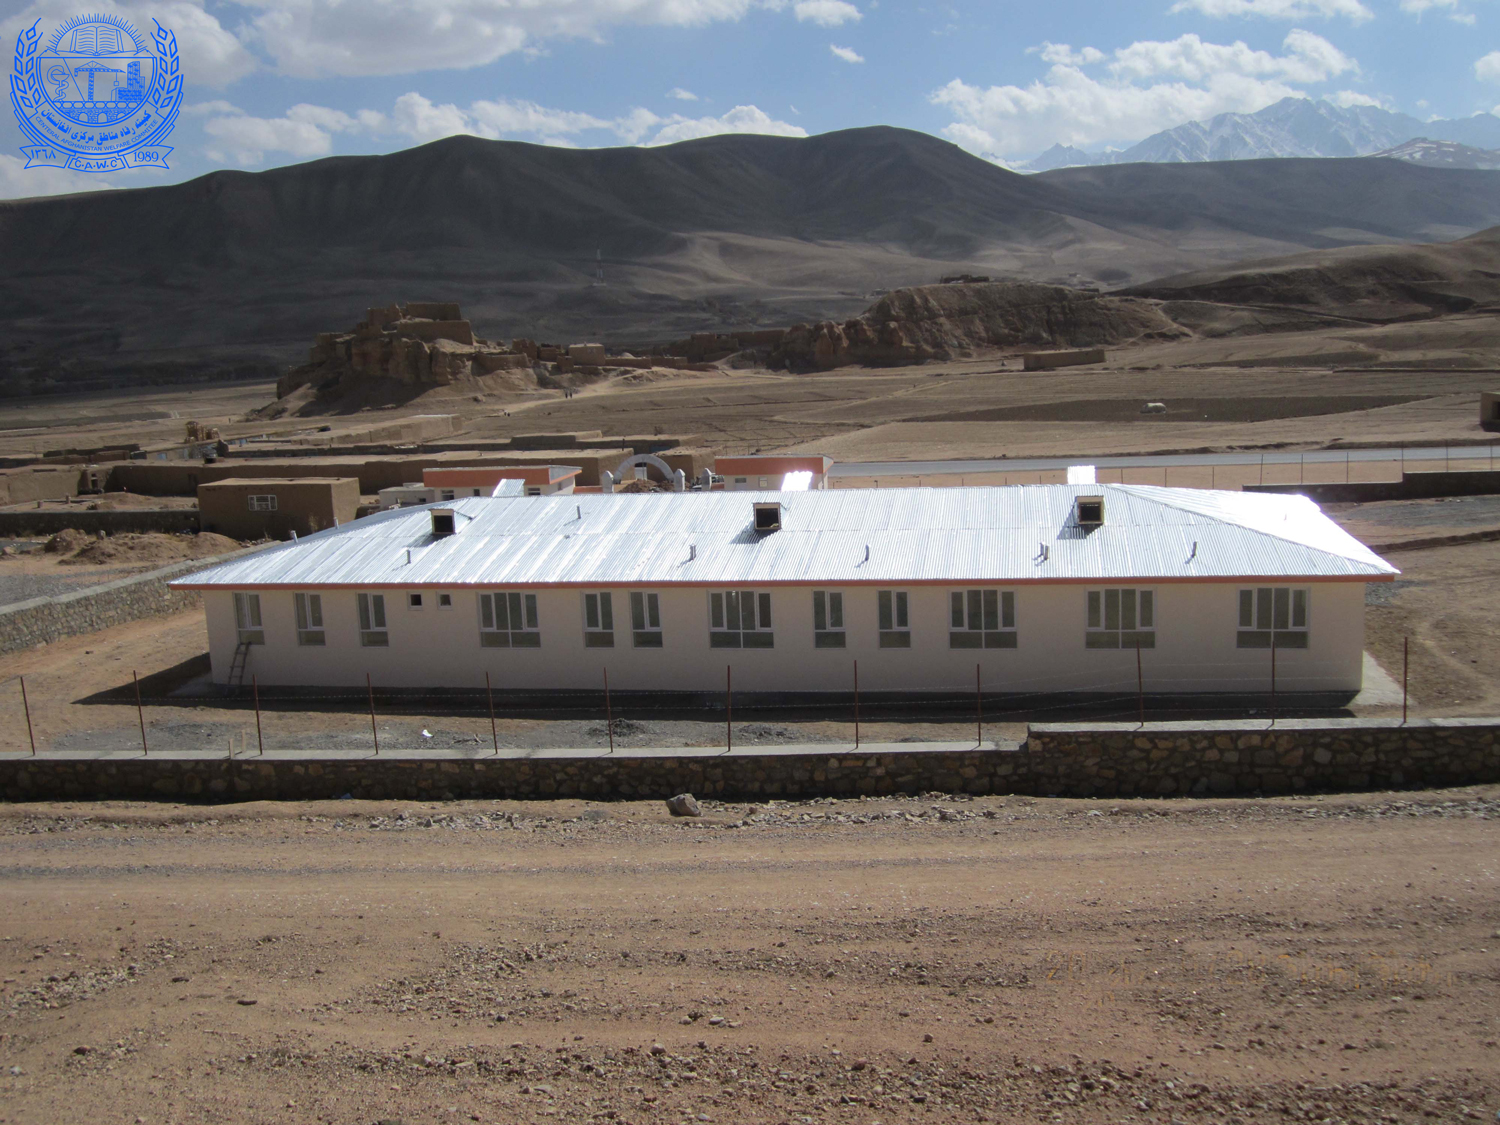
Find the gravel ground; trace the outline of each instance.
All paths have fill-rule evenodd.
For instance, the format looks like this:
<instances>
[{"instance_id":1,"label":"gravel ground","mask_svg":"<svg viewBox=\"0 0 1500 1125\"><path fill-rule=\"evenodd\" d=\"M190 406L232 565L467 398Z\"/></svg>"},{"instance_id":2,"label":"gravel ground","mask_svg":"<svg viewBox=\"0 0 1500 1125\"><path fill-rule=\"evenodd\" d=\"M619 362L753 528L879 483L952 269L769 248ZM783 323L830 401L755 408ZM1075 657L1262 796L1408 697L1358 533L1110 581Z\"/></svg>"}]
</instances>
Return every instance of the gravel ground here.
<instances>
[{"instance_id":1,"label":"gravel ground","mask_svg":"<svg viewBox=\"0 0 1500 1125\"><path fill-rule=\"evenodd\" d=\"M1443 792L1263 800L1093 801L968 798L706 804L701 819L673 820L657 802L327 802L209 806L81 804L0 807L0 1116L12 1123L48 1122L589 1123L1057 1122L1064 1125L1485 1122L1500 1108L1499 786Z\"/></svg>"}]
</instances>

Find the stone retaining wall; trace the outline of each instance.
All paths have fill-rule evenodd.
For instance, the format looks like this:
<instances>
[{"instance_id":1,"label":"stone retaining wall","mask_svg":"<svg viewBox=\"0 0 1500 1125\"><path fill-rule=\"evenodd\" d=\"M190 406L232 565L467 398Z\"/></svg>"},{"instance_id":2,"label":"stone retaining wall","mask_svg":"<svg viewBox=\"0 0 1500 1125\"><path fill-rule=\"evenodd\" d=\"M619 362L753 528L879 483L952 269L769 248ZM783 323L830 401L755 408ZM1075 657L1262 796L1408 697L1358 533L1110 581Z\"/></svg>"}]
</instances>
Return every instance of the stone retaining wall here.
<instances>
[{"instance_id":1,"label":"stone retaining wall","mask_svg":"<svg viewBox=\"0 0 1500 1125\"><path fill-rule=\"evenodd\" d=\"M1028 782L1033 793L1077 796L1149 796L1453 786L1500 781L1500 719L1447 719L1425 720L1335 719L1307 720L1150 723L1033 724L1027 738Z\"/></svg>"},{"instance_id":2,"label":"stone retaining wall","mask_svg":"<svg viewBox=\"0 0 1500 1125\"><path fill-rule=\"evenodd\" d=\"M100 759L0 756L0 797L6 800L77 799L325 799L346 794L367 799L501 798L662 799L680 792L725 799L840 797L935 791L987 793L1006 789L1002 767L1020 756L1014 751L949 752L913 750L894 753L741 754L725 757L704 755L514 758L455 757L386 755L351 759L269 757L237 759L175 756Z\"/></svg>"},{"instance_id":3,"label":"stone retaining wall","mask_svg":"<svg viewBox=\"0 0 1500 1125\"><path fill-rule=\"evenodd\" d=\"M73 528L92 535L102 531L109 535L130 532L197 533L201 527L198 509L145 509L89 510L81 504L74 510L29 510L0 512L0 538L49 537L67 528Z\"/></svg>"},{"instance_id":4,"label":"stone retaining wall","mask_svg":"<svg viewBox=\"0 0 1500 1125\"><path fill-rule=\"evenodd\" d=\"M1500 719L1467 719L1411 721L1345 719L1198 723L1035 725L1020 748L853 750L766 749L721 756L708 751L584 752L546 752L527 757L490 757L477 753L399 753L365 757L283 753L232 761L203 754L140 757L0 756L0 798L8 800L77 799L319 800L346 794L369 799L512 798L657 799L688 790L701 797L744 800L954 792L1082 797L1179 796L1449 786L1500 781Z\"/></svg>"},{"instance_id":5,"label":"stone retaining wall","mask_svg":"<svg viewBox=\"0 0 1500 1125\"><path fill-rule=\"evenodd\" d=\"M86 634L139 619L170 614L202 604L198 592L172 590L167 583L184 575L262 548L258 547L203 559L184 561L141 574L55 596L32 599L0 606L0 653L11 652L71 636Z\"/></svg>"}]
</instances>

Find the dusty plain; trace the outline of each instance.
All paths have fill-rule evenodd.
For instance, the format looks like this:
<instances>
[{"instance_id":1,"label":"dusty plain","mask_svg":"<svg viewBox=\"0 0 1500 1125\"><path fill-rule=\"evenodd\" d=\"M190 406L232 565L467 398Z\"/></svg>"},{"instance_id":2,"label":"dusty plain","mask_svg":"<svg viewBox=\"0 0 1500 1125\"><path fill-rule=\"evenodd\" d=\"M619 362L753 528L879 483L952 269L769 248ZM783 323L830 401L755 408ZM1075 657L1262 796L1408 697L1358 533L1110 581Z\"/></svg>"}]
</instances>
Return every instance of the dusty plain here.
<instances>
[{"instance_id":1,"label":"dusty plain","mask_svg":"<svg viewBox=\"0 0 1500 1125\"><path fill-rule=\"evenodd\" d=\"M925 798L710 807L701 822L672 822L659 804L327 803L222 807L18 806L0 810L0 1115L6 1122L798 1122L1397 1122L1493 1120L1498 1106L1500 789L1208 802Z\"/></svg>"}]
</instances>

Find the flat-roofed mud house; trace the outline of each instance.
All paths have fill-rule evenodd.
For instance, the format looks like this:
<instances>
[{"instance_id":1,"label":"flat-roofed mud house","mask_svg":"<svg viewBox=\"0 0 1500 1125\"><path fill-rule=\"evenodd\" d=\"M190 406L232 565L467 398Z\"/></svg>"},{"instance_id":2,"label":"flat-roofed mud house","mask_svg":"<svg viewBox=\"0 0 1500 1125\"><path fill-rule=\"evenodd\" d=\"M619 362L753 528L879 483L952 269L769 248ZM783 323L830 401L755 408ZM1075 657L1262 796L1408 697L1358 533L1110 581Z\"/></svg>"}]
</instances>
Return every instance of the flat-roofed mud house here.
<instances>
[{"instance_id":1,"label":"flat-roofed mud house","mask_svg":"<svg viewBox=\"0 0 1500 1125\"><path fill-rule=\"evenodd\" d=\"M1122 485L1042 485L986 488L664 493L461 499L436 507L395 510L202 571L172 584L203 591L215 680L251 672L267 685L382 686L398 688L482 688L486 677L508 690L599 689L603 667L619 691L719 691L731 664L736 692L848 692L856 658L862 690L912 693L974 691L976 663L986 692L1135 692L1138 650L1147 692L1265 691L1273 645L1280 691L1355 692L1361 687L1365 584L1398 573L1303 497Z\"/></svg>"}]
</instances>

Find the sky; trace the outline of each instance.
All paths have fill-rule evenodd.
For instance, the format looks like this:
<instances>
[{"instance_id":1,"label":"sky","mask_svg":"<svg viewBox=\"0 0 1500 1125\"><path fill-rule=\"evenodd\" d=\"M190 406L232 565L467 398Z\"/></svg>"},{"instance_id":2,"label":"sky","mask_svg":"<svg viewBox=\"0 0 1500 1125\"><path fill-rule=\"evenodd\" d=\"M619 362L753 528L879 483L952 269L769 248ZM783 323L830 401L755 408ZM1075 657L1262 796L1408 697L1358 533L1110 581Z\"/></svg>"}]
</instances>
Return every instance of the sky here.
<instances>
[{"instance_id":1,"label":"sky","mask_svg":"<svg viewBox=\"0 0 1500 1125\"><path fill-rule=\"evenodd\" d=\"M729 131L800 136L880 123L926 131L1000 163L1021 161L1058 142L1086 148L1127 145L1165 128L1224 112L1253 112L1287 96L1323 97L1342 105L1375 104L1426 119L1500 111L1500 0L723 0L81 0L0 0L0 36L9 54L24 27L48 34L70 16L100 12L124 17L149 36L153 17L177 36L185 81L183 111L171 139L170 170L132 170L101 175L24 167L14 115L0 113L0 199L184 181L224 167L256 171L333 155L385 153L455 134L579 147L664 144Z\"/></svg>"}]
</instances>

